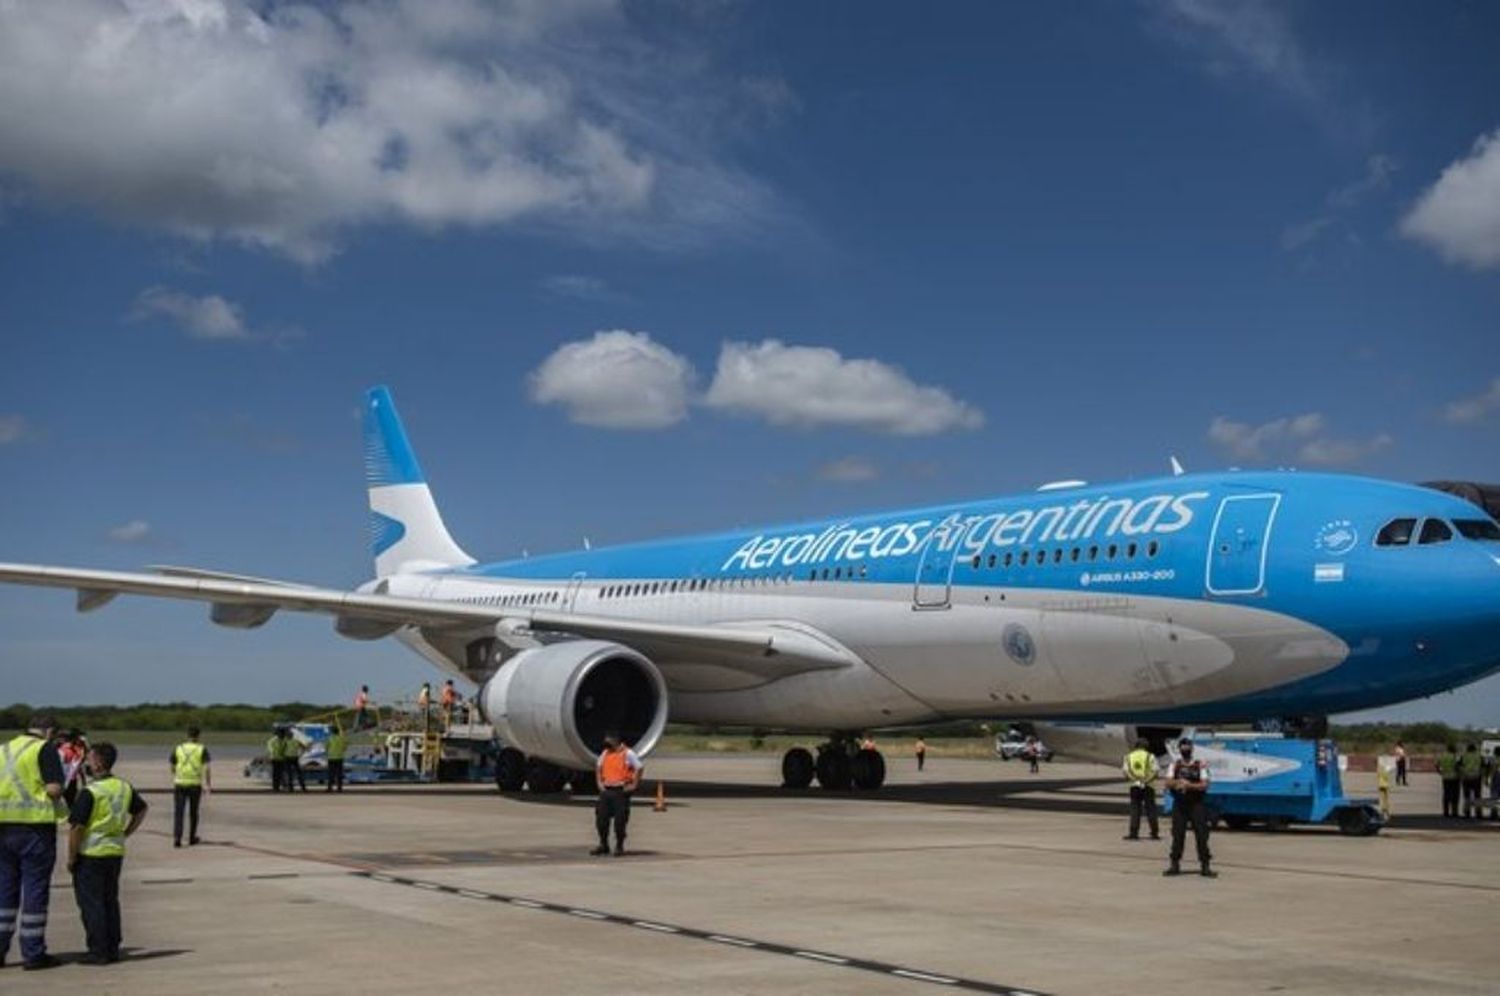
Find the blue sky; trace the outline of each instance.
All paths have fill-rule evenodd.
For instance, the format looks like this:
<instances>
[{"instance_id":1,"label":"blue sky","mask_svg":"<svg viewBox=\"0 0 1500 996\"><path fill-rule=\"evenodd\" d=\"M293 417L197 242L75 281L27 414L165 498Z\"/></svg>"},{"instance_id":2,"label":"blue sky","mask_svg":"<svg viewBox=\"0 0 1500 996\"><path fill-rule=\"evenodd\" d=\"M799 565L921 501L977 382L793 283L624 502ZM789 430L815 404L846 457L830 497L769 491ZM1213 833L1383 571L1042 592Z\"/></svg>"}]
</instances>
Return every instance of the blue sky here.
<instances>
[{"instance_id":1,"label":"blue sky","mask_svg":"<svg viewBox=\"0 0 1500 996\"><path fill-rule=\"evenodd\" d=\"M0 559L126 568L176 562L347 587L369 575L356 410L364 386L390 384L455 536L482 557L1029 489L1048 479L1155 476L1174 453L1191 468L1291 465L1395 478L1500 480L1500 62L1500 10L1489 4L1236 4L1193 0L1055 5L838 3L688 4L389 2L364 6L92 1L0 11L0 479ZM391 693L429 674L399 647L338 640L325 620L282 616L254 635L213 628L199 606L126 599L81 618L64 592L0 590L0 701L343 700L360 681ZM1493 724L1500 709L1500 678L1387 714Z\"/></svg>"}]
</instances>

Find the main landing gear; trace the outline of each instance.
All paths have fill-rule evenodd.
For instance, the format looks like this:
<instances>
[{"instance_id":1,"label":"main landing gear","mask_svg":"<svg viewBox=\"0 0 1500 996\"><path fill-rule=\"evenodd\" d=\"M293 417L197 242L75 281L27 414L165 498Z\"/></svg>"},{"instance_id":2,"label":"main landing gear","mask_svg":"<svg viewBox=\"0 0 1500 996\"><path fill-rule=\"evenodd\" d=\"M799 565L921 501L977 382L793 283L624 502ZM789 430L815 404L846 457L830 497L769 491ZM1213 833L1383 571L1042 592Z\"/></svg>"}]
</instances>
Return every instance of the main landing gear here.
<instances>
[{"instance_id":1,"label":"main landing gear","mask_svg":"<svg viewBox=\"0 0 1500 996\"><path fill-rule=\"evenodd\" d=\"M785 753L782 764L783 787L805 790L815 779L824 790L847 790L851 787L868 790L879 789L885 780L886 768L883 756L877 749L861 746L852 736L835 734L825 743L818 746L816 758L807 748L795 747Z\"/></svg>"},{"instance_id":2,"label":"main landing gear","mask_svg":"<svg viewBox=\"0 0 1500 996\"><path fill-rule=\"evenodd\" d=\"M515 748L504 748L496 759L495 777L498 790L507 793L518 793L524 789L536 794L558 794L568 785L574 795L592 794L598 789L593 771L570 770L539 758L529 757Z\"/></svg>"}]
</instances>

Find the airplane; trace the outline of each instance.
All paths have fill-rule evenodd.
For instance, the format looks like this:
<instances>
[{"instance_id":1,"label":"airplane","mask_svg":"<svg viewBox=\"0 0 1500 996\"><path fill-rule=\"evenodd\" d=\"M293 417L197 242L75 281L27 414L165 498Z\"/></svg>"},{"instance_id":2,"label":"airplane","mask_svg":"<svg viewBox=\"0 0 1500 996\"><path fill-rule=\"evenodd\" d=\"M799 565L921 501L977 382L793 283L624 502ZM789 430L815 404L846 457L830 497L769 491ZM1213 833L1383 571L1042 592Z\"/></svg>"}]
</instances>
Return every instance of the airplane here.
<instances>
[{"instance_id":1,"label":"airplane","mask_svg":"<svg viewBox=\"0 0 1500 996\"><path fill-rule=\"evenodd\" d=\"M367 391L362 421L375 576L352 592L177 566L150 574L0 563L0 581L76 589L79 611L96 609L123 593L209 602L213 623L251 630L283 610L331 615L338 634L363 641L392 636L438 666L479 685L478 702L505 744L496 780L503 790L557 791L586 785L606 731L616 731L642 755L657 745L669 720L827 734L816 754L797 746L783 756L784 785L877 788L886 776L882 755L857 741L857 731L993 717L1155 725L1313 718L1408 700L1472 682L1500 669L1500 526L1469 501L1434 489L1361 477L1288 471L1191 474L1097 486L1069 480L1028 494L480 564L451 539L387 388Z\"/></svg>"}]
</instances>

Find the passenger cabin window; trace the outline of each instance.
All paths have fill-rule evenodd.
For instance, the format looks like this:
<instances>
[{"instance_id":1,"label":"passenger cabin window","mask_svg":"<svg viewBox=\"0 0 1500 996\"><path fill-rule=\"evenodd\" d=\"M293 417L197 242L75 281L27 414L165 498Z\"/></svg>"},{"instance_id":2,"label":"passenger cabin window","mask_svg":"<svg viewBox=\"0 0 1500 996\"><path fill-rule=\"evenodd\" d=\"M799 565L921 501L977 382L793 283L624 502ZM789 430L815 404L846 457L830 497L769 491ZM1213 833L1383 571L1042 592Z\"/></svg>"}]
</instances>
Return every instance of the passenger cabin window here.
<instances>
[{"instance_id":1,"label":"passenger cabin window","mask_svg":"<svg viewBox=\"0 0 1500 996\"><path fill-rule=\"evenodd\" d=\"M1452 529L1441 519L1430 518L1425 520L1422 526L1418 542L1422 545L1443 543L1452 539Z\"/></svg>"},{"instance_id":2,"label":"passenger cabin window","mask_svg":"<svg viewBox=\"0 0 1500 996\"><path fill-rule=\"evenodd\" d=\"M1375 546L1403 546L1410 543L1416 524L1416 518L1399 518L1391 521L1381 528L1376 537Z\"/></svg>"},{"instance_id":3,"label":"passenger cabin window","mask_svg":"<svg viewBox=\"0 0 1500 996\"><path fill-rule=\"evenodd\" d=\"M1474 540L1500 541L1500 525L1493 521L1486 519L1456 519L1453 523L1461 535L1467 539Z\"/></svg>"}]
</instances>

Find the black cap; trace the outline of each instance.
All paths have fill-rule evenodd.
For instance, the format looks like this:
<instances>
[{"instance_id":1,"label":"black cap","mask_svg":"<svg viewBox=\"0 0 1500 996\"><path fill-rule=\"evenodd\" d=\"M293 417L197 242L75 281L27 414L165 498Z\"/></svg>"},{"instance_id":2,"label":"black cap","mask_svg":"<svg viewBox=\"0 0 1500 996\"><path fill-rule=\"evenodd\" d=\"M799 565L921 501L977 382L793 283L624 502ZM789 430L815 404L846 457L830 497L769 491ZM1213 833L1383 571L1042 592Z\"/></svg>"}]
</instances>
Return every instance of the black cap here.
<instances>
[{"instance_id":1,"label":"black cap","mask_svg":"<svg viewBox=\"0 0 1500 996\"><path fill-rule=\"evenodd\" d=\"M1185 736L1179 739L1178 744L1179 747L1184 746L1192 746L1193 742L1189 737Z\"/></svg>"}]
</instances>

